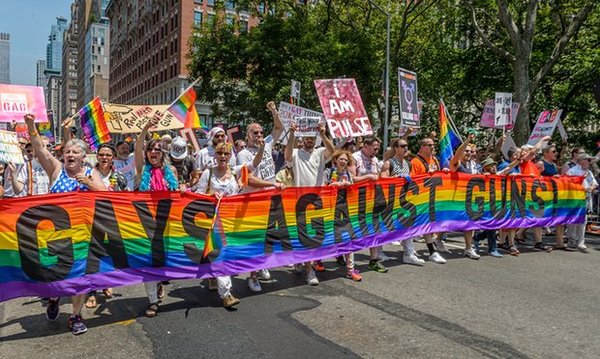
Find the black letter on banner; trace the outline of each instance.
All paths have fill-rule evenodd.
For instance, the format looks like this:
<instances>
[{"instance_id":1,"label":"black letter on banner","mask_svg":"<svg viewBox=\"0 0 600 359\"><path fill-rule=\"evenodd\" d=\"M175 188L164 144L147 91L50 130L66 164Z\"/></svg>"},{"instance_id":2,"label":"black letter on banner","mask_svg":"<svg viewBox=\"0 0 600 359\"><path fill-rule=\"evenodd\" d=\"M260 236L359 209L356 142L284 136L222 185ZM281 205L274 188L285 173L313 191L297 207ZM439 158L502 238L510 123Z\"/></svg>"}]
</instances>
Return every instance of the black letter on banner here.
<instances>
[{"instance_id":1,"label":"black letter on banner","mask_svg":"<svg viewBox=\"0 0 600 359\"><path fill-rule=\"evenodd\" d=\"M506 176L500 179L502 197L501 198L501 206L498 210L496 203L496 188L495 190L496 179L491 177L490 182L489 195L490 193L490 210L492 217L496 219L500 219L504 217L506 213L506 203L507 205L506 197L507 199L506 192Z\"/></svg>"},{"instance_id":2,"label":"black letter on banner","mask_svg":"<svg viewBox=\"0 0 600 359\"><path fill-rule=\"evenodd\" d=\"M355 239L356 235L353 227L350 220L347 199L347 189L339 189L337 196L335 212L334 217L334 237L337 244L343 241L342 235L345 231L347 233L351 240Z\"/></svg>"},{"instance_id":3,"label":"black letter on banner","mask_svg":"<svg viewBox=\"0 0 600 359\"><path fill-rule=\"evenodd\" d=\"M417 215L417 211L415 206L413 203L406 201L406 195L408 191L411 191L413 195L419 194L419 188L415 182L411 181L404 184L400 193L400 204L401 208L402 208L411 214L407 217L403 216L399 211L398 218L401 222L402 226L406 228L412 226L415 220Z\"/></svg>"},{"instance_id":4,"label":"black letter on banner","mask_svg":"<svg viewBox=\"0 0 600 359\"><path fill-rule=\"evenodd\" d=\"M369 232L368 226L366 220L366 197L367 187L359 187L358 190L358 220L361 233L361 237L368 236Z\"/></svg>"},{"instance_id":5,"label":"black letter on banner","mask_svg":"<svg viewBox=\"0 0 600 359\"><path fill-rule=\"evenodd\" d=\"M389 188L388 200L386 201L385 195L381 186L379 185L375 185L375 197L373 210L372 215L374 229L376 233L382 233L384 228L381 228L381 219L387 228L386 232L394 229L392 217L395 199L395 185L391 184L390 183Z\"/></svg>"},{"instance_id":6,"label":"black letter on banner","mask_svg":"<svg viewBox=\"0 0 600 359\"><path fill-rule=\"evenodd\" d=\"M466 211L470 219L474 220L478 220L483 216L484 210L484 197L479 196L474 199L477 205L477 212L473 211L472 203L473 197L473 191L475 187L478 187L480 191L485 191L485 180L482 178L471 178L467 183L465 204L466 206Z\"/></svg>"},{"instance_id":7,"label":"black letter on banner","mask_svg":"<svg viewBox=\"0 0 600 359\"><path fill-rule=\"evenodd\" d=\"M323 218L315 218L311 219L311 225L315 233L314 239L308 236L306 218L306 209L309 205L313 205L315 210L323 208L321 197L314 193L309 193L300 197L296 205L296 210L298 234L300 242L307 248L316 248L320 247L324 239L324 222Z\"/></svg>"},{"instance_id":8,"label":"black letter on banner","mask_svg":"<svg viewBox=\"0 0 600 359\"><path fill-rule=\"evenodd\" d=\"M214 218L215 208L215 204L209 201L201 200L194 200L185 207L182 213L182 227L189 236L205 242L208 235L208 228L198 227L195 222L195 218L198 213L204 213L208 219ZM204 262L203 257L204 248L200 248L194 243L184 243L184 251L187 257L194 263L199 264Z\"/></svg>"},{"instance_id":9,"label":"black letter on banner","mask_svg":"<svg viewBox=\"0 0 600 359\"><path fill-rule=\"evenodd\" d=\"M21 214L16 224L17 237L22 270L32 279L39 282L51 282L61 280L66 278L70 271L74 262L73 251L73 247L71 237L48 241L48 253L49 255L58 257L57 264L48 268L43 266L40 262L37 233L37 228L40 222L44 220L48 220L52 222L56 231L65 230L70 228L70 220L68 212L59 206L51 205L43 205L29 208Z\"/></svg>"},{"instance_id":10,"label":"black letter on banner","mask_svg":"<svg viewBox=\"0 0 600 359\"><path fill-rule=\"evenodd\" d=\"M516 211L518 207L519 213L521 218L525 218L526 214L525 207L526 182L521 179L521 191L519 188L515 179L511 179L511 217L514 218L516 217Z\"/></svg>"},{"instance_id":11,"label":"black letter on banner","mask_svg":"<svg viewBox=\"0 0 600 359\"><path fill-rule=\"evenodd\" d=\"M153 217L146 202L140 201L133 202L134 207L138 215L148 237L151 241L152 259L152 267L161 267L165 265L164 233L169 215L172 200L168 199L158 200L156 212L156 218Z\"/></svg>"},{"instance_id":12,"label":"black letter on banner","mask_svg":"<svg viewBox=\"0 0 600 359\"><path fill-rule=\"evenodd\" d=\"M277 242L281 242L281 246L284 251L291 251L293 248L291 243L288 229L283 206L282 196L279 194L271 197L271 202L270 206L267 230L265 236L265 254L273 254L273 245Z\"/></svg>"},{"instance_id":13,"label":"black letter on banner","mask_svg":"<svg viewBox=\"0 0 600 359\"><path fill-rule=\"evenodd\" d=\"M442 185L442 181L441 177L431 177L424 180L424 187L430 188L429 199L429 221L432 223L436 221L435 206L436 191L436 187Z\"/></svg>"},{"instance_id":14,"label":"black letter on banner","mask_svg":"<svg viewBox=\"0 0 600 359\"><path fill-rule=\"evenodd\" d=\"M543 217L544 213L545 204L544 200L537 195L537 189L540 188L544 191L548 190L546 184L537 179L533 181L531 192L532 200L538 204L539 209L534 209L534 206L530 205L529 207L530 211L534 214L534 216L539 218Z\"/></svg>"},{"instance_id":15,"label":"black letter on banner","mask_svg":"<svg viewBox=\"0 0 600 359\"><path fill-rule=\"evenodd\" d=\"M86 274L90 274L97 273L100 268L100 257L109 256L112 258L113 266L117 269L126 268L129 266L123 240L120 233L112 202L108 200L97 200L95 204L95 210L90 242L88 252ZM108 238L108 243L105 242L105 238Z\"/></svg>"},{"instance_id":16,"label":"black letter on banner","mask_svg":"<svg viewBox=\"0 0 600 359\"><path fill-rule=\"evenodd\" d=\"M553 195L553 200L552 205L553 203L552 210L552 215L553 217L557 216L558 198L558 190L556 182L554 179L550 178L550 182L552 187Z\"/></svg>"}]
</instances>

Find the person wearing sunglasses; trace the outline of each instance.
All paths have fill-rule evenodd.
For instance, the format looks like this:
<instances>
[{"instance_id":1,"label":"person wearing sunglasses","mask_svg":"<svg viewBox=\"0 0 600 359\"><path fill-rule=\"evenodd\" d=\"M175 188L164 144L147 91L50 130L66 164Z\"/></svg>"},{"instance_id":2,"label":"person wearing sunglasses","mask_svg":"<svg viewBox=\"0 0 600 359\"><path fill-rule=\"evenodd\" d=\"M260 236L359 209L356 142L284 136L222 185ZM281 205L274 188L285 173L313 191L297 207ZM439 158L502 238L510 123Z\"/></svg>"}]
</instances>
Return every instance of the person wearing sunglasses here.
<instances>
[{"instance_id":1,"label":"person wearing sunglasses","mask_svg":"<svg viewBox=\"0 0 600 359\"><path fill-rule=\"evenodd\" d=\"M199 171L203 171L209 168L216 166L217 162L217 159L215 155L215 148L218 144L227 142L227 136L224 129L220 127L214 127L209 131L208 138L208 146L204 148L197 152L196 157L196 167ZM235 156L231 156L229 165L233 168L236 164Z\"/></svg>"}]
</instances>

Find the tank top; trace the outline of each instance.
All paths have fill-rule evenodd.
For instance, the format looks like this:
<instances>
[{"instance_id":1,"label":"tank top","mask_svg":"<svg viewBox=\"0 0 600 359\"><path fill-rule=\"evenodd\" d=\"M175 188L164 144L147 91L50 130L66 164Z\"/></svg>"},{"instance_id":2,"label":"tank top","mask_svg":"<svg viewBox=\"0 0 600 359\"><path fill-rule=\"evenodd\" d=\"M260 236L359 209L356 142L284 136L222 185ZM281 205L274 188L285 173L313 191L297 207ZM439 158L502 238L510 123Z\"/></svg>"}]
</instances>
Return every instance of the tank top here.
<instances>
[{"instance_id":1,"label":"tank top","mask_svg":"<svg viewBox=\"0 0 600 359\"><path fill-rule=\"evenodd\" d=\"M401 177L399 176L405 177L410 175L410 172L411 168L410 164L407 160L403 159L401 163L396 157L393 157L389 159L390 167L390 176L393 177Z\"/></svg>"},{"instance_id":2,"label":"tank top","mask_svg":"<svg viewBox=\"0 0 600 359\"><path fill-rule=\"evenodd\" d=\"M76 179L69 177L63 166L59 175L55 182L52 185L50 189L50 193L64 193L78 191L88 191L89 189L88 187L78 182ZM92 168L86 167L84 173L87 176L91 176L92 172Z\"/></svg>"},{"instance_id":3,"label":"tank top","mask_svg":"<svg viewBox=\"0 0 600 359\"><path fill-rule=\"evenodd\" d=\"M557 168L555 164L553 163L546 162L545 160L542 160L544 166L544 170L541 173L542 176L551 176L555 175L559 173Z\"/></svg>"}]
</instances>

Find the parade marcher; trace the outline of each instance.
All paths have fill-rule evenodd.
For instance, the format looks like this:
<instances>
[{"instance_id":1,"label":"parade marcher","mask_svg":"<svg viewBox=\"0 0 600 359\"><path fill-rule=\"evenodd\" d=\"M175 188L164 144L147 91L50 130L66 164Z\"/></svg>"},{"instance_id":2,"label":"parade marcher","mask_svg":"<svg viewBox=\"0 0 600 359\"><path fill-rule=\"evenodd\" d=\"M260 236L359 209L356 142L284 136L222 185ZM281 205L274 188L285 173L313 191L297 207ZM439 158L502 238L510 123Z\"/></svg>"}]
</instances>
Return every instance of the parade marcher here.
<instances>
[{"instance_id":1,"label":"parade marcher","mask_svg":"<svg viewBox=\"0 0 600 359\"><path fill-rule=\"evenodd\" d=\"M268 136L264 137L264 132L262 126L257 123L252 123L247 126L245 148L240 151L237 155L237 165L241 165L249 163L255 159L260 150L262 154L259 163L255 166L248 181L248 185L241 189L241 193L248 193L267 188L276 188L282 190L285 186L275 181L276 171L275 162L272 155L274 141L280 137L284 128L279 116L275 103L271 101L267 103L267 108L271 113L273 120L273 127L272 131ZM252 271L248 280L248 285L251 291L258 292L262 290L259 279L268 280L272 277L266 268L257 272Z\"/></svg>"},{"instance_id":2,"label":"parade marcher","mask_svg":"<svg viewBox=\"0 0 600 359\"><path fill-rule=\"evenodd\" d=\"M114 170L119 172L123 174L127 180L127 190L130 191L134 190L135 186L136 174L135 157L131 151L131 147L129 142L123 140L116 142L115 148L117 155L113 162L114 164Z\"/></svg>"},{"instance_id":3,"label":"parade marcher","mask_svg":"<svg viewBox=\"0 0 600 359\"><path fill-rule=\"evenodd\" d=\"M19 197L20 191L16 193L13 187L13 182L17 177L21 169L24 165L20 163L6 166L4 170L3 179L4 197L8 198ZM19 137L18 140L19 148L21 151L25 162L29 161L26 151L27 146L29 142L23 137ZM33 154L30 155L33 156Z\"/></svg>"},{"instance_id":4,"label":"parade marcher","mask_svg":"<svg viewBox=\"0 0 600 359\"><path fill-rule=\"evenodd\" d=\"M499 253L497 249L497 231L495 230L486 229L481 232L481 236L487 238L488 248L488 254L493 257L500 258L503 256ZM489 157L480 162L482 173L486 175L496 174L496 168L497 162L493 158Z\"/></svg>"},{"instance_id":5,"label":"parade marcher","mask_svg":"<svg viewBox=\"0 0 600 359\"><path fill-rule=\"evenodd\" d=\"M158 124L158 118L152 118L146 123L139 136L138 140L135 144L134 150L138 187L139 191L175 191L179 189L176 172L175 168L168 163L167 150L163 141L159 139L150 139L145 145L143 140L147 135L150 129L154 127ZM156 281L144 282L145 289L150 303L145 312L146 317L152 317L157 316L159 300L165 295L163 285Z\"/></svg>"},{"instance_id":6,"label":"parade marcher","mask_svg":"<svg viewBox=\"0 0 600 359\"><path fill-rule=\"evenodd\" d=\"M558 152L555 145L550 145L543 147L541 160L536 163L536 165L540 171L540 176L553 176L558 177L560 174L556 162L558 158ZM557 225L555 228L555 249L565 249L566 247L564 240L564 235L565 225ZM534 230L534 234L536 238L536 242L541 242L543 227L536 227Z\"/></svg>"},{"instance_id":7,"label":"parade marcher","mask_svg":"<svg viewBox=\"0 0 600 359\"><path fill-rule=\"evenodd\" d=\"M200 176L200 171L197 171L196 167L196 163L192 156L188 152L187 142L184 138L177 136L172 141L169 153L170 161L177 171L179 190L183 192L194 187L198 181Z\"/></svg>"},{"instance_id":8,"label":"parade marcher","mask_svg":"<svg viewBox=\"0 0 600 359\"><path fill-rule=\"evenodd\" d=\"M50 180L50 193L64 193L76 191L85 191L89 190L100 191L106 191L106 188L97 174L93 173L92 169L84 166L84 162L87 146L83 141L75 139L68 141L64 147L64 165L52 156L46 147L35 127L33 115L27 114L25 118L32 144L35 152L41 165L47 174ZM86 294L71 296L72 306L72 313L68 320L68 324L73 334L78 335L86 332L87 328L81 316L81 312L85 301ZM49 320L57 320L59 313L59 298L50 298L48 304L46 315Z\"/></svg>"},{"instance_id":9,"label":"parade marcher","mask_svg":"<svg viewBox=\"0 0 600 359\"><path fill-rule=\"evenodd\" d=\"M400 177L404 178L408 181L411 181L410 176L411 166L410 162L405 159L408 152L408 144L405 138L399 138L392 141L391 148L394 152L394 156L384 162L382 167L380 176L383 178L396 177ZM400 242L404 249L403 260L404 263L422 266L425 262L423 259L419 258L414 248L414 242L412 238L408 238Z\"/></svg>"},{"instance_id":10,"label":"parade marcher","mask_svg":"<svg viewBox=\"0 0 600 359\"><path fill-rule=\"evenodd\" d=\"M236 155L238 154L247 147L247 146L246 142L242 139L239 139L235 141L234 146L235 153Z\"/></svg>"},{"instance_id":11,"label":"parade marcher","mask_svg":"<svg viewBox=\"0 0 600 359\"><path fill-rule=\"evenodd\" d=\"M439 162L434 155L435 151L435 144L432 138L426 137L420 141L420 151L415 155L411 161L411 177L418 175L435 172L441 170ZM449 252L443 243L439 238L434 241L431 233L423 235L429 251L429 260L435 263L443 264L447 261L437 251Z\"/></svg>"},{"instance_id":12,"label":"parade marcher","mask_svg":"<svg viewBox=\"0 0 600 359\"><path fill-rule=\"evenodd\" d=\"M17 174L12 178L12 187L16 197L46 194L49 192L50 180L46 172L41 165L38 160L32 145L33 144L29 143L25 146L26 158L25 163L18 172L16 172L16 168L14 164L8 163L12 173L17 173ZM40 136L46 148L49 148L49 142L48 138L44 136Z\"/></svg>"},{"instance_id":13,"label":"parade marcher","mask_svg":"<svg viewBox=\"0 0 600 359\"><path fill-rule=\"evenodd\" d=\"M586 211L593 211L592 193L598 188L598 183L590 169L590 162L595 158L587 154L583 153L578 155L576 158L577 165L568 170L566 174L570 176L583 176L584 178L582 185L586 194ZM583 223L568 225L568 234L569 238L568 245L568 249L578 249L582 251L586 251L587 247L585 244L585 232L587 224L587 214Z\"/></svg>"},{"instance_id":14,"label":"parade marcher","mask_svg":"<svg viewBox=\"0 0 600 359\"><path fill-rule=\"evenodd\" d=\"M292 165L294 184L295 187L314 187L321 186L325 183L324 172L326 162L330 158L334 151L334 147L332 142L325 134L325 125L321 124L319 130L319 135L325 147L315 148L316 137L303 137L302 147L294 149L295 133L297 126L293 121L290 126L288 142L285 151L285 160ZM319 283L311 262L305 263L306 280L309 285L318 285Z\"/></svg>"},{"instance_id":15,"label":"parade marcher","mask_svg":"<svg viewBox=\"0 0 600 359\"><path fill-rule=\"evenodd\" d=\"M571 159L570 159L566 162L565 162L561 168L561 174L566 174L568 170L576 166L577 164L577 157L582 154L585 154L585 150L583 148L579 147L575 147L571 152Z\"/></svg>"},{"instance_id":16,"label":"parade marcher","mask_svg":"<svg viewBox=\"0 0 600 359\"><path fill-rule=\"evenodd\" d=\"M196 168L201 171L205 170L216 165L217 160L215 156L215 148L218 144L223 143L227 141L227 137L224 129L220 127L214 127L209 131L208 138L208 146L200 150L195 154L196 158ZM235 156L231 156L229 165L234 168L236 164Z\"/></svg>"},{"instance_id":17,"label":"parade marcher","mask_svg":"<svg viewBox=\"0 0 600 359\"><path fill-rule=\"evenodd\" d=\"M357 165L349 167L349 171L353 176L355 184L356 183L367 180L370 181L375 181L379 178L379 174L381 171L381 166L377 157L376 156L379 151L381 141L375 137L368 137L363 140L363 147L358 151L352 154ZM390 259L383 252L383 247L380 246L369 248L370 254L369 269L381 273L387 273L387 268L381 264L382 261Z\"/></svg>"}]
</instances>

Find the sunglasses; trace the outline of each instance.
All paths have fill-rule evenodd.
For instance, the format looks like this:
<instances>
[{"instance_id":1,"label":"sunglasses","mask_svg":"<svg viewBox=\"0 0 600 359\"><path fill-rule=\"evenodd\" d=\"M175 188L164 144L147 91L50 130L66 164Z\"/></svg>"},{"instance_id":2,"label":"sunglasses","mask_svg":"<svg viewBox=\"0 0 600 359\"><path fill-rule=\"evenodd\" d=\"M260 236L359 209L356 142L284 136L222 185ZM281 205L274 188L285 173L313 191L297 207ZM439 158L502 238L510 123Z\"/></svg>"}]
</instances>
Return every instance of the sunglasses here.
<instances>
[{"instance_id":1,"label":"sunglasses","mask_svg":"<svg viewBox=\"0 0 600 359\"><path fill-rule=\"evenodd\" d=\"M217 155L222 156L226 156L231 155L231 152L227 152L219 151L221 152L216 152Z\"/></svg>"},{"instance_id":2,"label":"sunglasses","mask_svg":"<svg viewBox=\"0 0 600 359\"><path fill-rule=\"evenodd\" d=\"M113 157L113 155L111 154L99 154L96 156L101 157Z\"/></svg>"},{"instance_id":3,"label":"sunglasses","mask_svg":"<svg viewBox=\"0 0 600 359\"><path fill-rule=\"evenodd\" d=\"M257 130L253 131L253 134L256 135L260 134L264 134L264 132L262 131Z\"/></svg>"},{"instance_id":4,"label":"sunglasses","mask_svg":"<svg viewBox=\"0 0 600 359\"><path fill-rule=\"evenodd\" d=\"M403 144L398 146L400 148L408 148L408 145L407 144Z\"/></svg>"},{"instance_id":5,"label":"sunglasses","mask_svg":"<svg viewBox=\"0 0 600 359\"><path fill-rule=\"evenodd\" d=\"M476 151L469 150L465 150L466 153L476 153Z\"/></svg>"},{"instance_id":6,"label":"sunglasses","mask_svg":"<svg viewBox=\"0 0 600 359\"><path fill-rule=\"evenodd\" d=\"M226 137L226 135L222 133L216 135L213 137L218 138L222 138Z\"/></svg>"},{"instance_id":7,"label":"sunglasses","mask_svg":"<svg viewBox=\"0 0 600 359\"><path fill-rule=\"evenodd\" d=\"M157 147L149 149L148 148L147 152L162 152L162 148L160 147Z\"/></svg>"}]
</instances>

